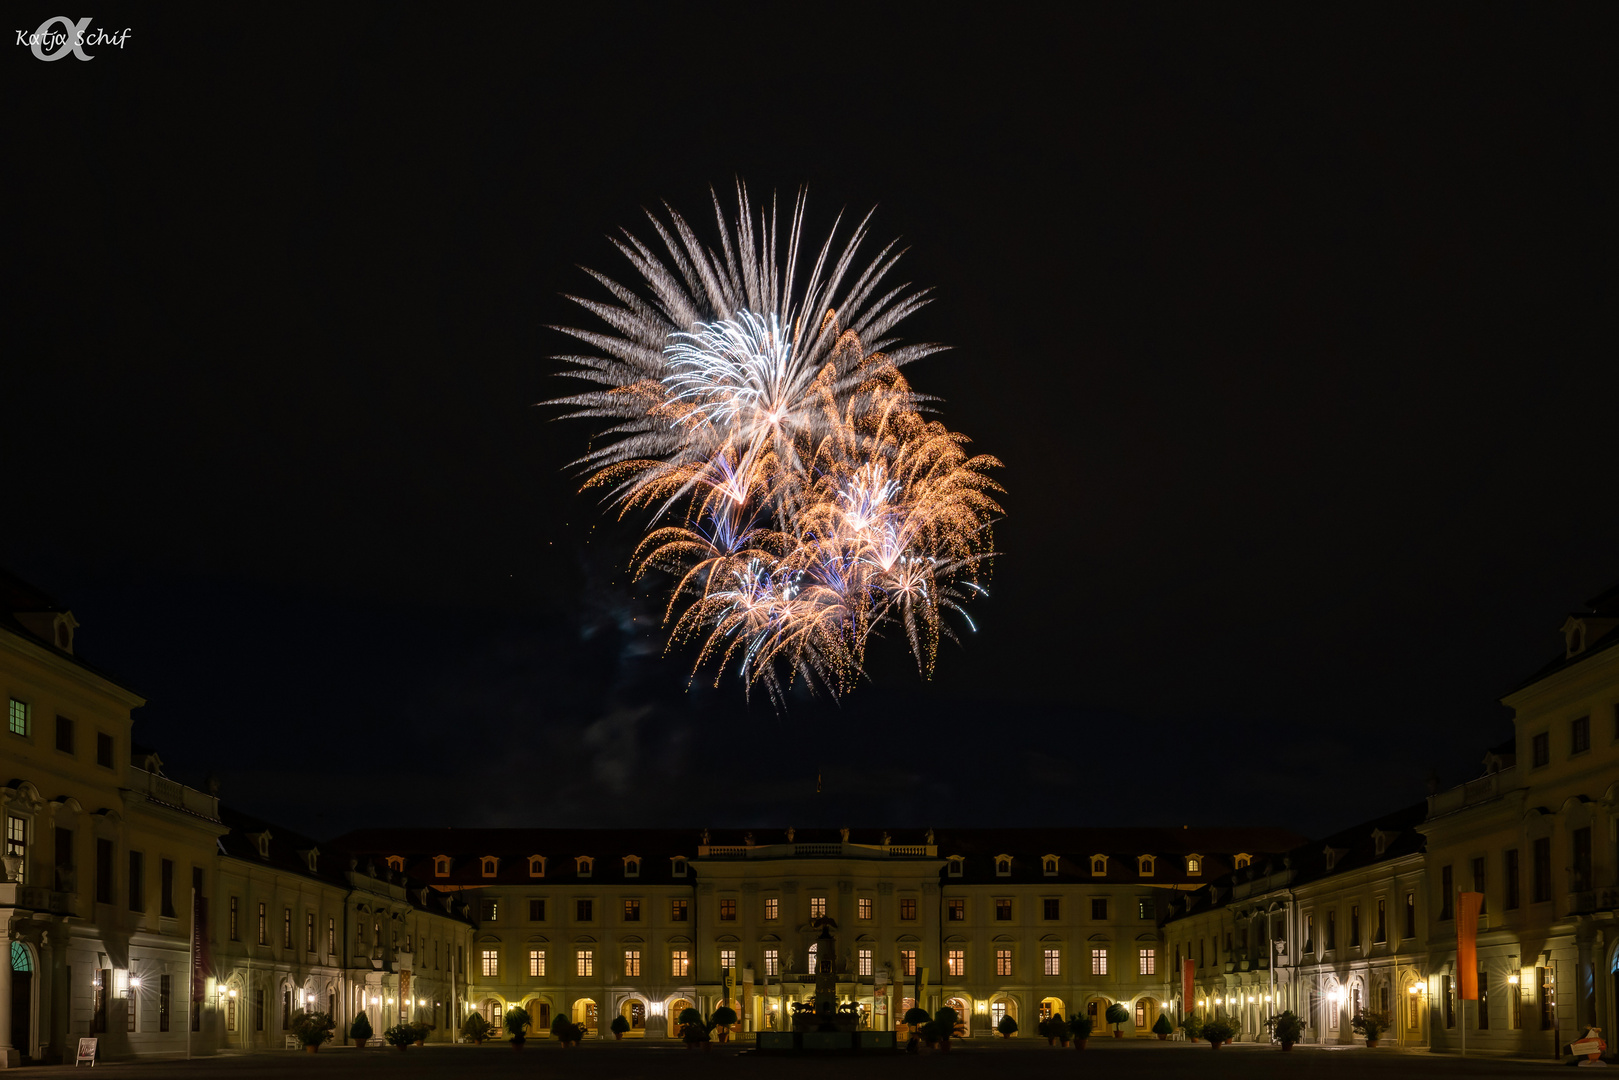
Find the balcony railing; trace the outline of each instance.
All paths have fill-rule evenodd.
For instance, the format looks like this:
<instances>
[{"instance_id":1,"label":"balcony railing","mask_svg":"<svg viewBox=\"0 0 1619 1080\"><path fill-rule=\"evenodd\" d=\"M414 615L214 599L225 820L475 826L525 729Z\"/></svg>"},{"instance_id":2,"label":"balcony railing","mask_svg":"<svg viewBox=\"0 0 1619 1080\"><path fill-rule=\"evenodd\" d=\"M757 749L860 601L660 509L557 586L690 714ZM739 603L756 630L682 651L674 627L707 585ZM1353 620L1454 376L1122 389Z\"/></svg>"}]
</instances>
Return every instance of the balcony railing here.
<instances>
[{"instance_id":1,"label":"balcony railing","mask_svg":"<svg viewBox=\"0 0 1619 1080\"><path fill-rule=\"evenodd\" d=\"M78 916L78 899L75 893L51 890L42 886L22 885L8 882L0 884L0 907L10 907L61 916L74 917Z\"/></svg>"},{"instance_id":2,"label":"balcony railing","mask_svg":"<svg viewBox=\"0 0 1619 1080\"><path fill-rule=\"evenodd\" d=\"M1568 913L1573 914L1584 914L1619 909L1619 887L1606 887L1569 893L1568 901Z\"/></svg>"},{"instance_id":3,"label":"balcony railing","mask_svg":"<svg viewBox=\"0 0 1619 1080\"><path fill-rule=\"evenodd\" d=\"M198 816L213 822L219 822L218 798L133 765L129 770L131 789L144 793L149 801Z\"/></svg>"}]
</instances>

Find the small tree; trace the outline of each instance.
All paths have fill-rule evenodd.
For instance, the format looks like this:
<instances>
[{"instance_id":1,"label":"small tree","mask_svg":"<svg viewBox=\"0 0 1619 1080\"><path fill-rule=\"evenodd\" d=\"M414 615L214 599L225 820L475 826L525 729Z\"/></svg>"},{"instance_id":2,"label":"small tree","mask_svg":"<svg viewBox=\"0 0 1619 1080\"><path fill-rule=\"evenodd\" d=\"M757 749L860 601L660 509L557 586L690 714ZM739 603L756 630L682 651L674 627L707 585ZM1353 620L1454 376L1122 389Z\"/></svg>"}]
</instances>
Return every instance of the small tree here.
<instances>
[{"instance_id":1,"label":"small tree","mask_svg":"<svg viewBox=\"0 0 1619 1080\"><path fill-rule=\"evenodd\" d=\"M1376 1042L1382 1032L1390 1026L1390 1016L1385 1012L1368 1010L1358 1014L1351 1019L1352 1028L1356 1033L1364 1036L1369 1044Z\"/></svg>"},{"instance_id":2,"label":"small tree","mask_svg":"<svg viewBox=\"0 0 1619 1080\"><path fill-rule=\"evenodd\" d=\"M326 1012L312 1012L298 1011L292 1018L290 1027L302 1045L318 1047L334 1037L335 1022Z\"/></svg>"},{"instance_id":3,"label":"small tree","mask_svg":"<svg viewBox=\"0 0 1619 1080\"><path fill-rule=\"evenodd\" d=\"M1189 1040L1195 1041L1201 1038L1202 1019L1195 1013L1188 1013L1181 1022L1181 1028Z\"/></svg>"},{"instance_id":4,"label":"small tree","mask_svg":"<svg viewBox=\"0 0 1619 1080\"><path fill-rule=\"evenodd\" d=\"M409 1023L401 1023L387 1029L384 1033L384 1040L402 1051L406 1050L410 1044L416 1041L416 1031L414 1025Z\"/></svg>"},{"instance_id":5,"label":"small tree","mask_svg":"<svg viewBox=\"0 0 1619 1080\"><path fill-rule=\"evenodd\" d=\"M691 1047L710 1041L709 1028L704 1022L701 1014L695 1007L689 1007L681 1011L677 1019L682 1041Z\"/></svg>"},{"instance_id":6,"label":"small tree","mask_svg":"<svg viewBox=\"0 0 1619 1080\"><path fill-rule=\"evenodd\" d=\"M721 1043L727 1041L731 1026L737 1023L738 1017L736 1012L727 1005L721 1004L712 1014L710 1027L718 1029Z\"/></svg>"},{"instance_id":7,"label":"small tree","mask_svg":"<svg viewBox=\"0 0 1619 1080\"><path fill-rule=\"evenodd\" d=\"M1003 1015L996 1025L996 1029L1004 1038L1008 1038L1018 1031L1018 1025L1015 1019L1009 1013Z\"/></svg>"},{"instance_id":8,"label":"small tree","mask_svg":"<svg viewBox=\"0 0 1619 1080\"><path fill-rule=\"evenodd\" d=\"M358 1042L362 1042L373 1037L373 1031L365 1011L361 1010L355 1017L351 1024L349 1037Z\"/></svg>"},{"instance_id":9,"label":"small tree","mask_svg":"<svg viewBox=\"0 0 1619 1080\"><path fill-rule=\"evenodd\" d=\"M1207 1021L1201 1025L1201 1036L1210 1042L1212 1046L1216 1048L1223 1043L1231 1041L1235 1034L1235 1029L1223 1019L1218 1017Z\"/></svg>"},{"instance_id":10,"label":"small tree","mask_svg":"<svg viewBox=\"0 0 1619 1080\"><path fill-rule=\"evenodd\" d=\"M1068 1034L1081 1048L1092 1033L1094 1025L1090 1015L1082 1013L1075 1013L1068 1023Z\"/></svg>"},{"instance_id":11,"label":"small tree","mask_svg":"<svg viewBox=\"0 0 1619 1080\"><path fill-rule=\"evenodd\" d=\"M1285 1048L1297 1043L1301 1038L1303 1027L1303 1019L1289 1009L1267 1018L1265 1024L1275 1037Z\"/></svg>"},{"instance_id":12,"label":"small tree","mask_svg":"<svg viewBox=\"0 0 1619 1080\"><path fill-rule=\"evenodd\" d=\"M1166 1013L1160 1012L1151 1029L1153 1033L1162 1037L1166 1037L1174 1031L1173 1026Z\"/></svg>"},{"instance_id":13,"label":"small tree","mask_svg":"<svg viewBox=\"0 0 1619 1080\"><path fill-rule=\"evenodd\" d=\"M903 1022L914 1027L919 1027L928 1022L931 1018L930 1014L923 1008L915 1006L906 1011L903 1017Z\"/></svg>"},{"instance_id":14,"label":"small tree","mask_svg":"<svg viewBox=\"0 0 1619 1080\"><path fill-rule=\"evenodd\" d=\"M624 1034L628 1032L631 1028L629 1021L621 1014L615 1016L609 1025L610 1029L617 1039L621 1039Z\"/></svg>"},{"instance_id":15,"label":"small tree","mask_svg":"<svg viewBox=\"0 0 1619 1080\"><path fill-rule=\"evenodd\" d=\"M934 1016L933 1023L938 1026L939 1038L944 1048L948 1050L950 1038L956 1034L960 1021L959 1015L953 1007L947 1005L941 1007Z\"/></svg>"},{"instance_id":16,"label":"small tree","mask_svg":"<svg viewBox=\"0 0 1619 1080\"><path fill-rule=\"evenodd\" d=\"M479 1012L474 1011L469 1013L463 1022L461 1032L464 1037L470 1039L476 1043L481 1043L486 1036L491 1025L488 1020Z\"/></svg>"},{"instance_id":17,"label":"small tree","mask_svg":"<svg viewBox=\"0 0 1619 1080\"><path fill-rule=\"evenodd\" d=\"M531 1024L531 1019L526 1010L520 1006L516 1006L507 1011L504 1019L504 1023L514 1045L521 1046L526 1038L527 1030Z\"/></svg>"},{"instance_id":18,"label":"small tree","mask_svg":"<svg viewBox=\"0 0 1619 1080\"><path fill-rule=\"evenodd\" d=\"M1105 1015L1106 1022L1114 1025L1116 1037L1122 1034L1121 1025L1130 1020L1130 1013L1128 1007L1117 1001L1108 1006Z\"/></svg>"}]
</instances>

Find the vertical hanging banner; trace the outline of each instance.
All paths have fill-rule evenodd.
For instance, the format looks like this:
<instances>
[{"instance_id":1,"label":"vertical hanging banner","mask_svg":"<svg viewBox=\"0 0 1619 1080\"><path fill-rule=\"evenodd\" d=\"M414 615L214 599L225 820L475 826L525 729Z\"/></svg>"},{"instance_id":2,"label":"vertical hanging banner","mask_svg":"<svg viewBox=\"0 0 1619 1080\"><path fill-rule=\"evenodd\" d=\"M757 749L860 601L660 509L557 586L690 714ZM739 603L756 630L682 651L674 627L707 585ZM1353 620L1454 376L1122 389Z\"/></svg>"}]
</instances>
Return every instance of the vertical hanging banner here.
<instances>
[{"instance_id":1,"label":"vertical hanging banner","mask_svg":"<svg viewBox=\"0 0 1619 1080\"><path fill-rule=\"evenodd\" d=\"M1457 967L1456 978L1459 999L1479 1001L1478 982L1477 941L1478 924L1484 897L1480 892L1459 892L1456 913L1457 941Z\"/></svg>"},{"instance_id":2,"label":"vertical hanging banner","mask_svg":"<svg viewBox=\"0 0 1619 1080\"><path fill-rule=\"evenodd\" d=\"M1187 958L1182 961L1181 981L1182 1007L1183 1014L1191 1012L1191 1004L1194 999L1194 963L1192 959Z\"/></svg>"},{"instance_id":3,"label":"vertical hanging banner","mask_svg":"<svg viewBox=\"0 0 1619 1080\"><path fill-rule=\"evenodd\" d=\"M191 1001L195 1003L202 1002L205 994L207 976L212 967L208 953L207 917L207 901L198 890L193 889L192 918Z\"/></svg>"}]
</instances>

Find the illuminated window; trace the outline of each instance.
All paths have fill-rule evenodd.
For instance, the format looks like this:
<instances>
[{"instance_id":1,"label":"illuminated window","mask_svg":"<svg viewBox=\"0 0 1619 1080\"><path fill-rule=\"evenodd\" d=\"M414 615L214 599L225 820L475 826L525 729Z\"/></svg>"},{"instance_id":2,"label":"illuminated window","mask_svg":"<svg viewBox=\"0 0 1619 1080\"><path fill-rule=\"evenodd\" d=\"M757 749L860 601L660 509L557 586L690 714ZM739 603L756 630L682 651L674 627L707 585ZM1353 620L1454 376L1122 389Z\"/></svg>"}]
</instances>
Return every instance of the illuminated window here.
<instances>
[{"instance_id":1,"label":"illuminated window","mask_svg":"<svg viewBox=\"0 0 1619 1080\"><path fill-rule=\"evenodd\" d=\"M857 900L857 914L859 919L864 920L871 920L873 917L873 902L871 898L867 897L862 897Z\"/></svg>"},{"instance_id":2,"label":"illuminated window","mask_svg":"<svg viewBox=\"0 0 1619 1080\"><path fill-rule=\"evenodd\" d=\"M482 901L482 922L493 922L498 921L498 913L499 905L498 900L492 899L486 899Z\"/></svg>"},{"instance_id":3,"label":"illuminated window","mask_svg":"<svg viewBox=\"0 0 1619 1080\"><path fill-rule=\"evenodd\" d=\"M529 950L529 977L544 977L546 973L546 954L544 950Z\"/></svg>"},{"instance_id":4,"label":"illuminated window","mask_svg":"<svg viewBox=\"0 0 1619 1080\"><path fill-rule=\"evenodd\" d=\"M1012 900L1008 898L1000 898L995 900L995 917L997 921L1011 921L1012 917Z\"/></svg>"},{"instance_id":5,"label":"illuminated window","mask_svg":"<svg viewBox=\"0 0 1619 1080\"><path fill-rule=\"evenodd\" d=\"M917 954L915 950L900 950L901 968L901 974L907 977L914 977L917 972Z\"/></svg>"},{"instance_id":6,"label":"illuminated window","mask_svg":"<svg viewBox=\"0 0 1619 1080\"><path fill-rule=\"evenodd\" d=\"M1060 976L1060 949L1045 949L1043 953L1044 963L1044 975L1049 976Z\"/></svg>"},{"instance_id":7,"label":"illuminated window","mask_svg":"<svg viewBox=\"0 0 1619 1080\"><path fill-rule=\"evenodd\" d=\"M671 901L671 921L678 922L683 922L688 921L688 901L684 899L676 899Z\"/></svg>"},{"instance_id":8,"label":"illuminated window","mask_svg":"<svg viewBox=\"0 0 1619 1080\"><path fill-rule=\"evenodd\" d=\"M764 968L765 975L770 977L779 976L779 953L777 949L768 948L763 950Z\"/></svg>"},{"instance_id":9,"label":"illuminated window","mask_svg":"<svg viewBox=\"0 0 1619 1080\"><path fill-rule=\"evenodd\" d=\"M257 940L259 945L268 945L267 919L267 905L261 901L258 905L257 922Z\"/></svg>"},{"instance_id":10,"label":"illuminated window","mask_svg":"<svg viewBox=\"0 0 1619 1080\"><path fill-rule=\"evenodd\" d=\"M490 1010L490 1020L491 1026L494 1030L498 1031L502 1030L504 1011L503 1005L499 1002L491 1003Z\"/></svg>"},{"instance_id":11,"label":"illuminated window","mask_svg":"<svg viewBox=\"0 0 1619 1080\"><path fill-rule=\"evenodd\" d=\"M954 898L947 901L947 921L964 921L964 899Z\"/></svg>"},{"instance_id":12,"label":"illuminated window","mask_svg":"<svg viewBox=\"0 0 1619 1080\"><path fill-rule=\"evenodd\" d=\"M1108 955L1106 949L1096 948L1091 950L1091 975L1106 975L1108 971Z\"/></svg>"},{"instance_id":13,"label":"illuminated window","mask_svg":"<svg viewBox=\"0 0 1619 1080\"><path fill-rule=\"evenodd\" d=\"M535 855L529 858L529 876L533 878L545 877L545 859L543 856Z\"/></svg>"},{"instance_id":14,"label":"illuminated window","mask_svg":"<svg viewBox=\"0 0 1619 1080\"><path fill-rule=\"evenodd\" d=\"M1010 949L999 949L995 951L996 975L1002 977L1012 976L1012 953Z\"/></svg>"},{"instance_id":15,"label":"illuminated window","mask_svg":"<svg viewBox=\"0 0 1619 1080\"><path fill-rule=\"evenodd\" d=\"M764 903L764 918L767 920L775 920L779 918L779 899L772 897L766 899Z\"/></svg>"},{"instance_id":16,"label":"illuminated window","mask_svg":"<svg viewBox=\"0 0 1619 1080\"><path fill-rule=\"evenodd\" d=\"M735 949L721 949L719 953L720 965L721 970L732 970L736 968L736 953Z\"/></svg>"},{"instance_id":17,"label":"illuminated window","mask_svg":"<svg viewBox=\"0 0 1619 1080\"><path fill-rule=\"evenodd\" d=\"M671 952L671 965L672 977L679 978L685 978L689 976L689 969L690 963L689 952L685 950L676 950ZM774 956L773 952L767 953L767 957Z\"/></svg>"},{"instance_id":18,"label":"illuminated window","mask_svg":"<svg viewBox=\"0 0 1619 1080\"><path fill-rule=\"evenodd\" d=\"M12 734L28 737L30 729L30 713L29 704L12 697L9 702L9 729Z\"/></svg>"},{"instance_id":19,"label":"illuminated window","mask_svg":"<svg viewBox=\"0 0 1619 1080\"><path fill-rule=\"evenodd\" d=\"M493 978L498 976L498 950L490 949L481 950L481 970L484 977Z\"/></svg>"},{"instance_id":20,"label":"illuminated window","mask_svg":"<svg viewBox=\"0 0 1619 1080\"><path fill-rule=\"evenodd\" d=\"M722 921L736 921L737 902L733 897L719 900L719 919Z\"/></svg>"},{"instance_id":21,"label":"illuminated window","mask_svg":"<svg viewBox=\"0 0 1619 1080\"><path fill-rule=\"evenodd\" d=\"M641 973L641 954L639 949L624 951L624 976L630 978L639 977Z\"/></svg>"},{"instance_id":22,"label":"illuminated window","mask_svg":"<svg viewBox=\"0 0 1619 1080\"><path fill-rule=\"evenodd\" d=\"M1155 962L1156 954L1154 949L1140 949L1139 954L1139 967L1138 974L1145 975L1155 975Z\"/></svg>"},{"instance_id":23,"label":"illuminated window","mask_svg":"<svg viewBox=\"0 0 1619 1080\"><path fill-rule=\"evenodd\" d=\"M576 956L576 974L580 977L588 977L593 976L593 950L579 950Z\"/></svg>"},{"instance_id":24,"label":"illuminated window","mask_svg":"<svg viewBox=\"0 0 1619 1080\"><path fill-rule=\"evenodd\" d=\"M1186 871L1189 876L1199 876L1201 872L1201 860L1199 856L1194 855L1186 857Z\"/></svg>"},{"instance_id":25,"label":"illuminated window","mask_svg":"<svg viewBox=\"0 0 1619 1080\"><path fill-rule=\"evenodd\" d=\"M869 976L873 974L873 951L867 947L858 950L857 954L858 966L857 973L862 976Z\"/></svg>"},{"instance_id":26,"label":"illuminated window","mask_svg":"<svg viewBox=\"0 0 1619 1080\"><path fill-rule=\"evenodd\" d=\"M914 921L917 916L917 902L915 898L901 898L900 903L900 919L904 921Z\"/></svg>"},{"instance_id":27,"label":"illuminated window","mask_svg":"<svg viewBox=\"0 0 1619 1080\"><path fill-rule=\"evenodd\" d=\"M812 918L819 917L825 917L827 908L827 902L826 897L822 896L810 898L810 914Z\"/></svg>"},{"instance_id":28,"label":"illuminated window","mask_svg":"<svg viewBox=\"0 0 1619 1080\"><path fill-rule=\"evenodd\" d=\"M637 899L627 899L623 901L623 917L625 922L640 922L641 901Z\"/></svg>"},{"instance_id":29,"label":"illuminated window","mask_svg":"<svg viewBox=\"0 0 1619 1080\"><path fill-rule=\"evenodd\" d=\"M964 950L948 950L947 955L947 974L953 977L963 977L965 965Z\"/></svg>"},{"instance_id":30,"label":"illuminated window","mask_svg":"<svg viewBox=\"0 0 1619 1080\"><path fill-rule=\"evenodd\" d=\"M316 936L315 915L311 912L306 914L306 951L311 953L316 952Z\"/></svg>"},{"instance_id":31,"label":"illuminated window","mask_svg":"<svg viewBox=\"0 0 1619 1080\"><path fill-rule=\"evenodd\" d=\"M292 909L288 906L284 911L283 944L283 948L290 950L293 946L293 926Z\"/></svg>"}]
</instances>

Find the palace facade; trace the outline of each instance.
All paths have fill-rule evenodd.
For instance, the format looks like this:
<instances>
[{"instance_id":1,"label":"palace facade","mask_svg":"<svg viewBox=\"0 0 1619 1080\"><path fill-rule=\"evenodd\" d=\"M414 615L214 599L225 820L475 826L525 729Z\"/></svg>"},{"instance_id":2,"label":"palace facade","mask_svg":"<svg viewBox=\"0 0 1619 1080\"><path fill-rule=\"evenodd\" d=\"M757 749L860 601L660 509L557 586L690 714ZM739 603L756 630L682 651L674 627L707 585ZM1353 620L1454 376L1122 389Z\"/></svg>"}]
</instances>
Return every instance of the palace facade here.
<instances>
[{"instance_id":1,"label":"palace facade","mask_svg":"<svg viewBox=\"0 0 1619 1080\"><path fill-rule=\"evenodd\" d=\"M1488 751L1480 778L1314 842L1273 828L606 830L512 829L369 829L321 842L244 814L166 776L160 756L133 743L132 713L145 699L76 653L74 614L19 580L0 573L0 691L7 708L0 776L5 842L0 894L11 968L0 980L0 1066L71 1060L80 1039L93 1036L106 1059L282 1048L300 1008L332 1012L342 1034L363 1009L377 1035L402 1020L429 1024L432 1040L453 1040L473 1009L496 1024L520 1004L544 1038L554 1017L568 1016L602 1039L621 1016L631 1038L671 1039L679 1011L732 1005L738 1034L786 1026L792 1004L813 996L819 931L833 926L838 997L859 1006L866 1027L892 1031L911 1005L955 1007L971 1036L987 1035L1007 1015L1028 1035L1042 1016L1086 1012L1102 1031L1109 1004L1126 1005L1125 1034L1145 1036L1160 1012L1228 1016L1247 1040L1266 1040L1265 1017L1286 1008L1303 1017L1307 1042L1349 1043L1358 1013L1388 1013L1386 1040L1446 1050L1553 1057L1587 1026L1619 1027L1619 586L1565 620L1561 655L1503 699L1514 711L1514 738ZM1478 945L1480 1001L1458 999L1456 894L1484 894Z\"/></svg>"}]
</instances>

